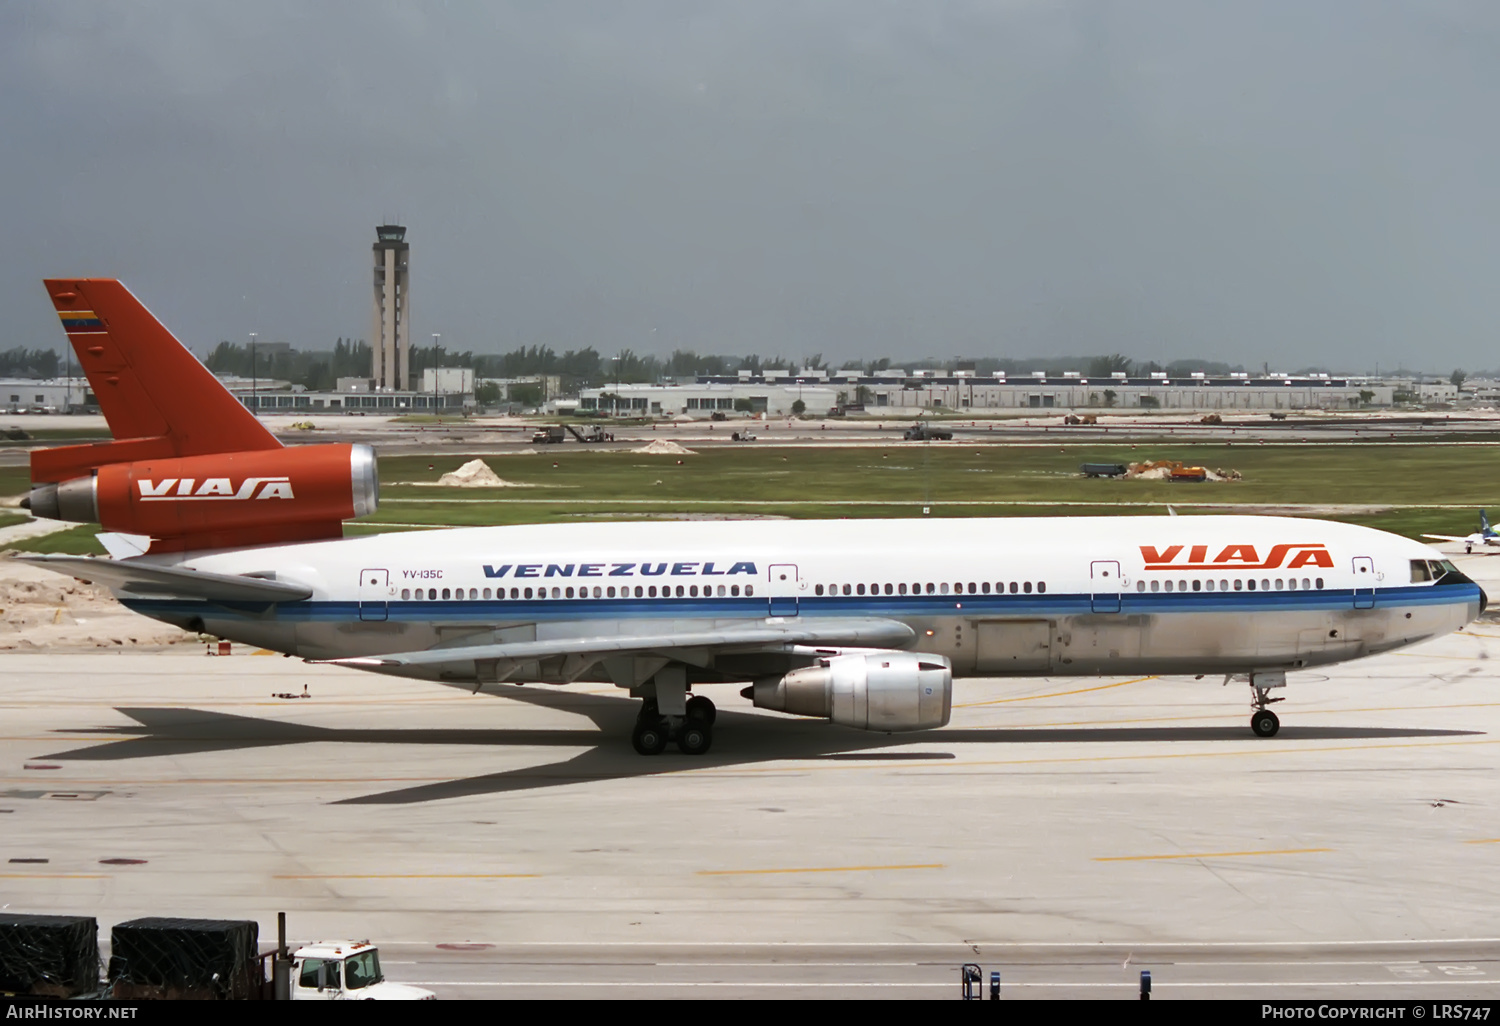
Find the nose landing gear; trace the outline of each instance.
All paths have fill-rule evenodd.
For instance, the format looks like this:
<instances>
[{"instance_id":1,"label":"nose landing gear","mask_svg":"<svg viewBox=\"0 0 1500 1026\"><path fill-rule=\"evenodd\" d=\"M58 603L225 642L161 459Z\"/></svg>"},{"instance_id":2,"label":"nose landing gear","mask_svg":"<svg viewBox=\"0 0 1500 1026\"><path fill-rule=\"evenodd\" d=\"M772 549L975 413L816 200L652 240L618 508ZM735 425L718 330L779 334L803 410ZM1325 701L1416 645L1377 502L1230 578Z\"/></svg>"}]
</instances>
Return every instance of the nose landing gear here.
<instances>
[{"instance_id":1,"label":"nose landing gear","mask_svg":"<svg viewBox=\"0 0 1500 1026\"><path fill-rule=\"evenodd\" d=\"M639 754L651 756L662 754L670 740L675 740L680 751L687 755L704 755L712 746L712 726L716 717L716 709L712 701L703 696L693 696L686 704L686 715L679 717L661 716L656 701L649 699L644 701L631 735L632 745Z\"/></svg>"},{"instance_id":2,"label":"nose landing gear","mask_svg":"<svg viewBox=\"0 0 1500 1026\"><path fill-rule=\"evenodd\" d=\"M1258 737L1274 737L1280 729L1279 717L1267 707L1271 704L1285 700L1281 697L1273 698L1269 697L1269 692L1272 688L1285 687L1285 673L1281 671L1251 672L1249 682L1253 692L1251 726L1252 732Z\"/></svg>"}]
</instances>

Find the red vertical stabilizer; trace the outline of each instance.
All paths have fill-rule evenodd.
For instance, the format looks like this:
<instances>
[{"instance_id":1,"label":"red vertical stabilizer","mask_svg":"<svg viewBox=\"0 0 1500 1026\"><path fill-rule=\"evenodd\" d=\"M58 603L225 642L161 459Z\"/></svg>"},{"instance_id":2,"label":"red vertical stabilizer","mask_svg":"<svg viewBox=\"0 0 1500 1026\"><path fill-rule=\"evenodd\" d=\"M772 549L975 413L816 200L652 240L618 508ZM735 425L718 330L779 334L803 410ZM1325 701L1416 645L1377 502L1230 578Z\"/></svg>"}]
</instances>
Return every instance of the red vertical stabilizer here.
<instances>
[{"instance_id":1,"label":"red vertical stabilizer","mask_svg":"<svg viewBox=\"0 0 1500 1026\"><path fill-rule=\"evenodd\" d=\"M280 442L118 281L111 279L55 279L44 282L81 366L116 441L104 444L61 447L33 452L30 473L33 483L58 482L90 473L102 466L123 462L282 448Z\"/></svg>"}]
</instances>

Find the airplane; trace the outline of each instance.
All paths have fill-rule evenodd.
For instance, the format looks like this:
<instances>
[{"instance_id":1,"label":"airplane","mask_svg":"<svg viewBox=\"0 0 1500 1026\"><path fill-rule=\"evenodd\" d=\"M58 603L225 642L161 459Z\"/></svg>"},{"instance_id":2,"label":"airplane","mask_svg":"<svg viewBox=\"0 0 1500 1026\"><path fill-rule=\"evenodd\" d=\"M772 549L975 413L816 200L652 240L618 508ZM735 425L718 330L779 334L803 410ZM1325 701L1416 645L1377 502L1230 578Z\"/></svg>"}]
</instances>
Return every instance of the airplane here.
<instances>
[{"instance_id":1,"label":"airplane","mask_svg":"<svg viewBox=\"0 0 1500 1026\"><path fill-rule=\"evenodd\" d=\"M51 279L45 284L114 440L33 451L28 506L34 516L98 525L111 558L37 554L19 559L109 588L131 610L183 628L304 658L479 691L507 684L609 682L641 700L631 742L641 755L659 755L672 741L684 755L702 755L711 747L716 707L703 690L737 684L751 705L877 733L933 729L949 723L955 678L1174 674L1221 675L1250 685L1253 734L1274 737L1281 723L1270 707L1291 672L1390 651L1452 632L1478 617L1488 605L1484 591L1430 546L1374 529L1326 521L1258 516L1048 518L560 524L446 529L343 537L343 522L376 511L379 487L375 452L361 443L284 446L117 281L111 279Z\"/></svg>"},{"instance_id":2,"label":"airplane","mask_svg":"<svg viewBox=\"0 0 1500 1026\"><path fill-rule=\"evenodd\" d=\"M1480 530L1476 533L1461 537L1436 534L1423 534L1421 537L1439 540L1464 543L1466 553L1472 554L1474 547L1500 546L1500 533L1495 532L1489 524L1486 511L1480 509L1479 514Z\"/></svg>"}]
</instances>

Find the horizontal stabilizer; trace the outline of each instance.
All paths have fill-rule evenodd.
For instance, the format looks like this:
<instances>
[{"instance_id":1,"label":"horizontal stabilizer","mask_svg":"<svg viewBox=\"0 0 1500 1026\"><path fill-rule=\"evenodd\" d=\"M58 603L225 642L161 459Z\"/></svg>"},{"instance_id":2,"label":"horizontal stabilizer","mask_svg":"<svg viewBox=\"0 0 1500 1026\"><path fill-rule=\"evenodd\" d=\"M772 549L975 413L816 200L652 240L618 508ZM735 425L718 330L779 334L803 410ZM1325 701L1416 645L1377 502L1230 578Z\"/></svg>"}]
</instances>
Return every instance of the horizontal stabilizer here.
<instances>
[{"instance_id":1,"label":"horizontal stabilizer","mask_svg":"<svg viewBox=\"0 0 1500 1026\"><path fill-rule=\"evenodd\" d=\"M105 586L128 597L173 597L199 599L214 602L270 603L298 601L311 597L312 589L302 585L253 577L217 574L178 567L161 566L128 561L61 555L16 556L20 560L49 570Z\"/></svg>"},{"instance_id":2,"label":"horizontal stabilizer","mask_svg":"<svg viewBox=\"0 0 1500 1026\"><path fill-rule=\"evenodd\" d=\"M309 661L364 668L433 665L480 660L529 661L553 656L656 652L687 648L718 648L780 644L817 644L835 646L898 646L915 638L915 631L904 623L883 619L800 619L784 621L753 621L745 624L673 633L605 636L451 647L382 655Z\"/></svg>"}]
</instances>

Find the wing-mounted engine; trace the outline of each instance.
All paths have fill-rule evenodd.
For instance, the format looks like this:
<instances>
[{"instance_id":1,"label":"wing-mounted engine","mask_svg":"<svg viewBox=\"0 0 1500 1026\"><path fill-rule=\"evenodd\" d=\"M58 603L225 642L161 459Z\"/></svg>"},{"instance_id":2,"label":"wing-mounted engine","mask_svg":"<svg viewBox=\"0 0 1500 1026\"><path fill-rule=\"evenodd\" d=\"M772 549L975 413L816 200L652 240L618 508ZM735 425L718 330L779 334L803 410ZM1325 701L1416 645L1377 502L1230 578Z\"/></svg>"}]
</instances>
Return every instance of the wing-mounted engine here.
<instances>
[{"instance_id":1,"label":"wing-mounted engine","mask_svg":"<svg viewBox=\"0 0 1500 1026\"><path fill-rule=\"evenodd\" d=\"M890 651L832 656L778 678L761 679L742 692L756 707L830 719L837 724L873 731L911 731L942 727L950 721L952 698L952 668L946 656Z\"/></svg>"},{"instance_id":2,"label":"wing-mounted engine","mask_svg":"<svg viewBox=\"0 0 1500 1026\"><path fill-rule=\"evenodd\" d=\"M152 537L152 551L212 548L342 537L342 521L374 512L379 501L375 454L367 445L330 444L106 464L76 478L34 485L25 503L36 517L99 524L111 531Z\"/></svg>"}]
</instances>

